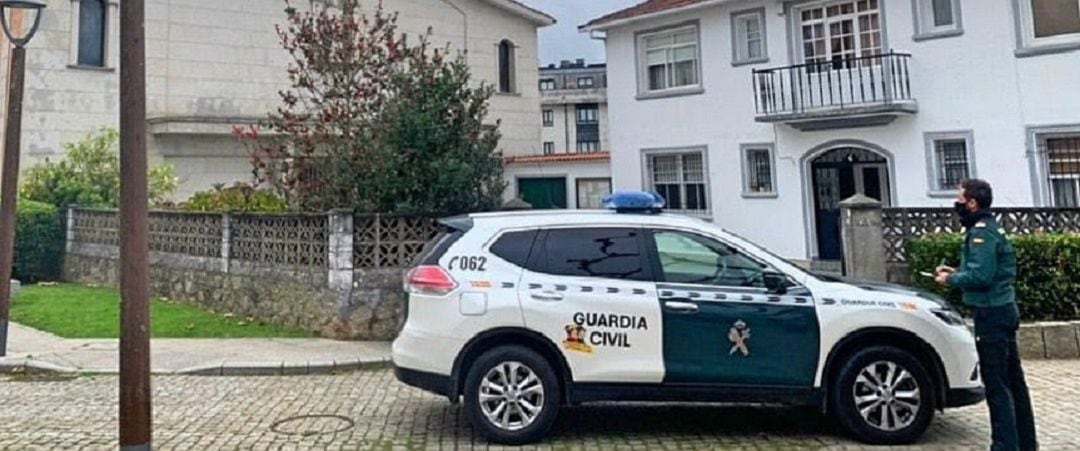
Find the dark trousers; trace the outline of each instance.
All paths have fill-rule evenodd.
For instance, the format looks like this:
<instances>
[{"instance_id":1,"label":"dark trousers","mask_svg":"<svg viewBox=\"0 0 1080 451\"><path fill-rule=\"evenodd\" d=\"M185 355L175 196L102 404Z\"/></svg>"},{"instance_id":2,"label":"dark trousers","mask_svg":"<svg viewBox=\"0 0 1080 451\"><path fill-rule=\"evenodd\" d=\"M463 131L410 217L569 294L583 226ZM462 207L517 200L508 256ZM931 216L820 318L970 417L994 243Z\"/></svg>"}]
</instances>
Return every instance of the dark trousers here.
<instances>
[{"instance_id":1,"label":"dark trousers","mask_svg":"<svg viewBox=\"0 0 1080 451\"><path fill-rule=\"evenodd\" d=\"M1015 303L1002 306L975 309L975 331L982 379L985 386L992 428L992 451L1037 450L1036 434L1032 407L1019 356L1016 335L1019 325L1019 313Z\"/></svg>"}]
</instances>

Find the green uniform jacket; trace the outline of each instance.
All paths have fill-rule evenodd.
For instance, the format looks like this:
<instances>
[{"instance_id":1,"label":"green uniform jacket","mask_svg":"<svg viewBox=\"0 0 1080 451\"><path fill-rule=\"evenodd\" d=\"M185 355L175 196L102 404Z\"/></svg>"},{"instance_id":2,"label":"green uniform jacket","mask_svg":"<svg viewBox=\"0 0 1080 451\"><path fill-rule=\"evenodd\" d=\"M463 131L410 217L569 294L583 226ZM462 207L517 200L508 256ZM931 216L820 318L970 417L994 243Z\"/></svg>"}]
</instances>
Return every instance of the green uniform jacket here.
<instances>
[{"instance_id":1,"label":"green uniform jacket","mask_svg":"<svg viewBox=\"0 0 1080 451\"><path fill-rule=\"evenodd\" d=\"M966 231L961 263L960 267L947 278L948 286L963 290L963 299L966 304L973 307L987 307L1005 305L1016 301L1013 284L1017 272L1015 250L992 215L986 214L980 220Z\"/></svg>"}]
</instances>

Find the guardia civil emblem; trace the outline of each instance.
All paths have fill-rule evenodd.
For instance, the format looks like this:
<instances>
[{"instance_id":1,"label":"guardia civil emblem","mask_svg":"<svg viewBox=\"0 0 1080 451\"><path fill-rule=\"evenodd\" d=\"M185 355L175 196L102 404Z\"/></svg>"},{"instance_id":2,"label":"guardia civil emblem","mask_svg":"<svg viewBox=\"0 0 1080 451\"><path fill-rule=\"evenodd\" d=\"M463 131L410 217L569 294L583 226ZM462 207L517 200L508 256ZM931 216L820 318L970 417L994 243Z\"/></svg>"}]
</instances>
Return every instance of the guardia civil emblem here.
<instances>
[{"instance_id":1,"label":"guardia civil emblem","mask_svg":"<svg viewBox=\"0 0 1080 451\"><path fill-rule=\"evenodd\" d=\"M742 320L737 320L733 325L729 331L728 338L732 345L728 355L733 355L737 352L741 353L744 356L748 356L750 353L748 342L750 338L750 330Z\"/></svg>"}]
</instances>

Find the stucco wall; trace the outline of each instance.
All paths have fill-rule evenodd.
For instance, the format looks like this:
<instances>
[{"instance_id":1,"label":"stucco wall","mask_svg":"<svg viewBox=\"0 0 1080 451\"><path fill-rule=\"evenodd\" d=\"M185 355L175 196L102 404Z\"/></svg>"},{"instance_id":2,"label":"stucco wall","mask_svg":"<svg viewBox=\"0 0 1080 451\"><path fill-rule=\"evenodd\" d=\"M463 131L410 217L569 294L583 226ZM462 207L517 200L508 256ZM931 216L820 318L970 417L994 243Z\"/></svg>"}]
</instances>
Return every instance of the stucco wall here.
<instances>
[{"instance_id":1,"label":"stucco wall","mask_svg":"<svg viewBox=\"0 0 1080 451\"><path fill-rule=\"evenodd\" d=\"M813 148L841 140L866 142L887 150L891 156L895 206L943 206L952 200L929 196L924 132L973 130L975 174L994 183L1000 205L1027 206L1035 203L1024 127L1035 125L1080 123L1080 77L1073 76L1080 68L1080 51L1019 59L1015 54L1014 13L1011 2L961 2L964 32L962 36L915 42L911 0L885 0L884 5L886 47L911 53L911 88L920 108L916 115L900 118L888 126L802 132L785 125L756 124L750 70L789 65L788 30L781 2L741 1L609 30L607 36L613 175L615 188L639 188L643 183L641 149L681 147L706 147L714 222L789 257L805 258L814 254L808 215L807 183L802 162ZM634 33L693 20L700 22L704 94L638 101ZM731 11L765 7L769 62L753 66L731 65ZM743 198L739 145L747 143L775 143L778 198Z\"/></svg>"}]
</instances>

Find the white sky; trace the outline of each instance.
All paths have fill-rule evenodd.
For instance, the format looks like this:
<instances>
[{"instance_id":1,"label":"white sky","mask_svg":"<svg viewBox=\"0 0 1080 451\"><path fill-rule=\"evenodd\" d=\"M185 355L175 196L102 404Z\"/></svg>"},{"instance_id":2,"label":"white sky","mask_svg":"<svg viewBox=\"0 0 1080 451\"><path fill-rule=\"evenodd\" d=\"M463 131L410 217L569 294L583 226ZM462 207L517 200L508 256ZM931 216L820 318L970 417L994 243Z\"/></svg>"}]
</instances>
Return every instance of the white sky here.
<instances>
[{"instance_id":1,"label":"white sky","mask_svg":"<svg viewBox=\"0 0 1080 451\"><path fill-rule=\"evenodd\" d=\"M558 20L558 24L542 29L539 34L539 42L540 64L557 63L562 60L573 60L584 58L588 63L605 62L604 50L602 41L591 40L587 34L577 32L577 27L596 17L639 3L644 0L518 0L553 16Z\"/></svg>"}]
</instances>

